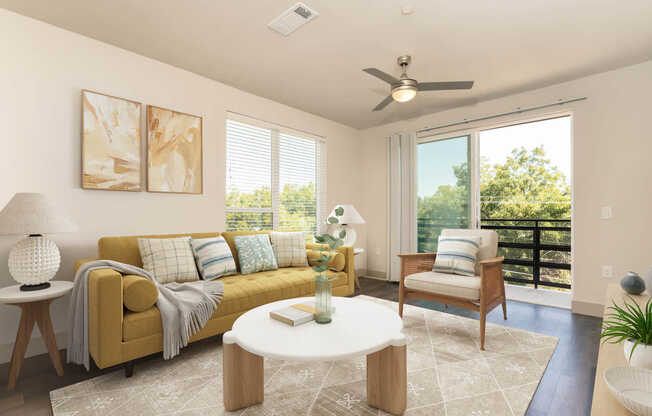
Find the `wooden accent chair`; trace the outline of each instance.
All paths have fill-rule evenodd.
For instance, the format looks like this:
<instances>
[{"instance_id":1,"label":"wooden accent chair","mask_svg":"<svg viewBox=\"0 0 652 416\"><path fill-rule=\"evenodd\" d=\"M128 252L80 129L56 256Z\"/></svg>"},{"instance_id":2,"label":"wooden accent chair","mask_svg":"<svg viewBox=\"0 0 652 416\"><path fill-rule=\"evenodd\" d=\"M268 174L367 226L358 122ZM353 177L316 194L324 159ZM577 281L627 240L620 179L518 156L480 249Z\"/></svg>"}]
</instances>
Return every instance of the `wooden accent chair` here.
<instances>
[{"instance_id":1,"label":"wooden accent chair","mask_svg":"<svg viewBox=\"0 0 652 416\"><path fill-rule=\"evenodd\" d=\"M400 254L401 262L401 272L399 288L399 316L403 316L403 307L405 299L419 299L443 303L447 305L452 305L480 312L480 349L484 351L485 337L486 314L502 303L504 319L507 319L505 291L502 267L503 257L496 257L498 241L498 236L495 231L471 229L447 229L442 231L441 235L447 237L480 236L482 239L478 253L475 271L476 276L466 276L441 273L432 271L436 253Z\"/></svg>"}]
</instances>

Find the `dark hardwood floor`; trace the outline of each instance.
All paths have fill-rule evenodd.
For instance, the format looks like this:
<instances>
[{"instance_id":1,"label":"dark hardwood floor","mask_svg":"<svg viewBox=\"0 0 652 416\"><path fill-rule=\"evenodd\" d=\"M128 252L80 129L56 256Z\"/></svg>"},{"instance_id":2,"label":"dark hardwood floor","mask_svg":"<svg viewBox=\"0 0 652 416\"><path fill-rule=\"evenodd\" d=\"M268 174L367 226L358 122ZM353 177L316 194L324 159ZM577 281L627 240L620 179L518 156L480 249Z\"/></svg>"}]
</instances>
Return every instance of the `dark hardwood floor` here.
<instances>
[{"instance_id":1,"label":"dark hardwood floor","mask_svg":"<svg viewBox=\"0 0 652 416\"><path fill-rule=\"evenodd\" d=\"M558 337L560 341L527 413L530 416L586 416L590 414L593 387L599 343L600 319L573 314L566 310L518 302L508 301L508 321L503 321L501 308L496 309L487 316L490 322ZM0 365L0 414L8 416L28 415L33 416L50 415L49 391L112 371L116 368L100 370L94 367L88 372L80 366L64 364L65 376L57 377L46 353L26 359L14 392L6 392L8 364ZM360 278L361 288L357 293L397 301L398 284L372 279ZM451 306L446 309L442 304L420 301L410 301L411 304L458 315L478 319L478 313ZM215 338L210 338L199 343L215 342ZM144 359L159 359L157 355Z\"/></svg>"}]
</instances>

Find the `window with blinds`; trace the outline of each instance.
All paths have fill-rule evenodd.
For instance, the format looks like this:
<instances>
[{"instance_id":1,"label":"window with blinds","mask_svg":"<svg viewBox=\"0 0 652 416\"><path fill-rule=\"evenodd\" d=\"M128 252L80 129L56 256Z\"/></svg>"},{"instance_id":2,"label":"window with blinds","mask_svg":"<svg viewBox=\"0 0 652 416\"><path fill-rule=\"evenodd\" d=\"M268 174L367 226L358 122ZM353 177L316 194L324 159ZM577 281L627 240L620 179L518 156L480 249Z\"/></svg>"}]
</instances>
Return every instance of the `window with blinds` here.
<instances>
[{"instance_id":1,"label":"window with blinds","mask_svg":"<svg viewBox=\"0 0 652 416\"><path fill-rule=\"evenodd\" d=\"M309 236L319 232L325 208L325 145L322 139L254 120L249 120L240 115L228 118L226 131L227 147L226 162L226 230L266 230L303 231Z\"/></svg>"}]
</instances>

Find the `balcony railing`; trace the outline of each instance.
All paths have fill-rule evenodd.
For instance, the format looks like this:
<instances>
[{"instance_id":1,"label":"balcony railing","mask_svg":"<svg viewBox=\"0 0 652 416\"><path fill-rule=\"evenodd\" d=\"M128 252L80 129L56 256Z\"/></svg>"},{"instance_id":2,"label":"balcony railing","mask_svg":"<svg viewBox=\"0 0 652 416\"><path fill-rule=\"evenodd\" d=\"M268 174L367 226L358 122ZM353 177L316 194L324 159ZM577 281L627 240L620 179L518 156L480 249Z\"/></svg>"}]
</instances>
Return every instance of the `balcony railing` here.
<instances>
[{"instance_id":1,"label":"balcony railing","mask_svg":"<svg viewBox=\"0 0 652 416\"><path fill-rule=\"evenodd\" d=\"M571 247L570 238L570 220L562 219L490 219L486 218L481 220L481 228L495 230L499 236L499 255L505 256L503 272L506 281L521 284L533 285L536 289L540 286L564 289L571 289L570 274L571 267L570 260ZM444 228L468 228L468 222L467 218L455 219L442 219L418 218L418 245L419 251L434 251L436 246L436 238Z\"/></svg>"}]
</instances>

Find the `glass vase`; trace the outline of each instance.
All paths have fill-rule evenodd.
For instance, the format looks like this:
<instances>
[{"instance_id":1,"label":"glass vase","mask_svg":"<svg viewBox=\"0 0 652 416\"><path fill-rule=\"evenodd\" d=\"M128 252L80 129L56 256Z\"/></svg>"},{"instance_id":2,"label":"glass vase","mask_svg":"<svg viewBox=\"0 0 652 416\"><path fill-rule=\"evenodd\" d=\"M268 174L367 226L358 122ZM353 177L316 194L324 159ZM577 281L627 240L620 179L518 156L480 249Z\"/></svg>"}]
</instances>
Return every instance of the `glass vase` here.
<instances>
[{"instance_id":1,"label":"glass vase","mask_svg":"<svg viewBox=\"0 0 652 416\"><path fill-rule=\"evenodd\" d=\"M331 322L332 309L331 305L332 291L332 283L328 280L316 280L315 285L315 300L317 313L315 321L320 324L326 324Z\"/></svg>"}]
</instances>

